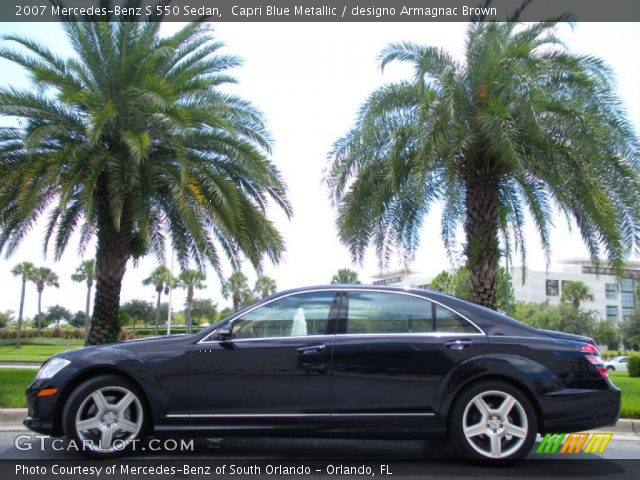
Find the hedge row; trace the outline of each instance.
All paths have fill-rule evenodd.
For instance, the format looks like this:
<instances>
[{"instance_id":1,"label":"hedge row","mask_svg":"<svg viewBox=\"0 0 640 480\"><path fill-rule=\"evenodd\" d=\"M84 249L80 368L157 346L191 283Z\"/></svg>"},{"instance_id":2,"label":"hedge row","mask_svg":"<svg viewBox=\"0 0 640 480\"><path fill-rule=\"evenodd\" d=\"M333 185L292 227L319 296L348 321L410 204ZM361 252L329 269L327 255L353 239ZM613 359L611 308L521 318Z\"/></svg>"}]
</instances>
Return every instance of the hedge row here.
<instances>
[{"instance_id":1,"label":"hedge row","mask_svg":"<svg viewBox=\"0 0 640 480\"><path fill-rule=\"evenodd\" d=\"M137 336L150 336L155 335L155 327L150 327L134 328L128 327L122 331L128 331L133 333ZM186 327L171 327L171 333L173 334L186 333ZM159 335L167 335L166 326L163 326L158 329ZM202 327L193 326L192 333L195 333L201 330Z\"/></svg>"},{"instance_id":2,"label":"hedge row","mask_svg":"<svg viewBox=\"0 0 640 480\"><path fill-rule=\"evenodd\" d=\"M38 337L51 338L80 339L84 337L84 329L71 329L55 328L53 329L42 329L39 336L37 330L33 329L24 330L20 333L22 338L34 338ZM14 329L0 329L0 339L13 339L17 338L17 331Z\"/></svg>"},{"instance_id":3,"label":"hedge row","mask_svg":"<svg viewBox=\"0 0 640 480\"><path fill-rule=\"evenodd\" d=\"M55 328L53 329L42 329L39 336L36 329L26 329L21 332L21 338L53 338L76 339L80 339L84 338L84 329ZM125 340L155 335L155 328L146 328L128 329L123 329L119 335L119 340ZM0 339L17 339L17 331L14 329L0 329ZM170 329L172 334L186 333L186 327L179 327ZM166 335L166 329L160 327L159 334ZM200 331L201 327L193 327L193 333Z\"/></svg>"},{"instance_id":4,"label":"hedge row","mask_svg":"<svg viewBox=\"0 0 640 480\"><path fill-rule=\"evenodd\" d=\"M610 359L614 357L621 356L626 356L633 353L634 352L630 352L622 350L602 350L601 353L600 351L601 355L604 359Z\"/></svg>"}]
</instances>

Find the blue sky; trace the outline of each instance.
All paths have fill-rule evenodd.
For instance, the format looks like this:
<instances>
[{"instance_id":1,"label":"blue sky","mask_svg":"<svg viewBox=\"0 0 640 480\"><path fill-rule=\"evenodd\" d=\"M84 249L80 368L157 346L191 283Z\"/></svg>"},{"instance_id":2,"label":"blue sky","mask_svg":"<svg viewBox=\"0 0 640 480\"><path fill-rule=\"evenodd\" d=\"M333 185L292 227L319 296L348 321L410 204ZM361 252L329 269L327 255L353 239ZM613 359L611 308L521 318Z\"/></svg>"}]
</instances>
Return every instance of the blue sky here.
<instances>
[{"instance_id":1,"label":"blue sky","mask_svg":"<svg viewBox=\"0 0 640 480\"><path fill-rule=\"evenodd\" d=\"M266 273L275 278L280 289L329 282L337 268L349 266L359 272L363 281L379 271L374 252L368 253L363 266L352 266L346 249L337 238L334 212L329 203L326 189L321 181L331 144L352 125L356 111L369 93L383 83L408 77L409 71L403 66L392 66L381 73L375 58L388 43L404 40L440 46L459 57L463 51L465 23L227 23L214 26L216 36L226 44L224 51L242 57L245 64L234 72L240 83L232 89L250 100L265 113L275 144L273 158L289 187L289 196L294 208L294 217L290 222L276 209L272 215L287 241L287 254L279 266L266 265ZM604 59L614 70L620 96L636 129L640 127L640 63L637 59L640 43L640 23L583 23L572 28L562 25L559 32L572 51L594 54ZM14 265L25 260L53 268L61 277L61 288L45 290L43 307L60 304L74 311L84 309L84 289L69 278L79 261L74 240L60 262L42 256L42 225L38 225L11 259L0 258L0 283L3 293L0 297L0 311L18 309L20 284L9 272ZM440 237L439 208L434 208L426 219L420 248L410 268L433 275L449 266ZM63 56L71 52L61 27L56 24L20 24L0 23L0 34L17 33L39 40ZM587 255L578 233L567 226L565 220L558 217L552 235L553 263L565 258ZM147 258L136 269L130 264L124 279L122 299L140 298L151 301L154 297L154 289L142 286L141 281L155 266L155 259ZM8 61L0 60L1 86L27 87L29 83L23 71ZM528 269L543 270L546 262L531 224L528 229ZM230 303L221 298L218 279L209 271L206 289L195 296L211 298L222 306ZM32 285L24 314L32 317L36 310L35 289ZM176 292L173 304L182 309L184 292ZM180 24L167 24L164 31L176 30ZM256 276L247 265L246 272L252 280Z\"/></svg>"}]
</instances>

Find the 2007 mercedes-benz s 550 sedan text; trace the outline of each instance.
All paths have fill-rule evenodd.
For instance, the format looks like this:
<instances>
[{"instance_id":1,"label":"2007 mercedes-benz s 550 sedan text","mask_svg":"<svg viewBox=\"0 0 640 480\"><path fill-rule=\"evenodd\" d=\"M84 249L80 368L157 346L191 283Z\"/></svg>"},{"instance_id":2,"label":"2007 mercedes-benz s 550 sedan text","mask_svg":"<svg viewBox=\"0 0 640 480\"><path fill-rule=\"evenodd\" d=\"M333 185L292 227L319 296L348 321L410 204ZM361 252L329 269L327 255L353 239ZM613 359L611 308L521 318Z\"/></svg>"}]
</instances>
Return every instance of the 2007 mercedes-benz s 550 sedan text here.
<instances>
[{"instance_id":1,"label":"2007 mercedes-benz s 550 sedan text","mask_svg":"<svg viewBox=\"0 0 640 480\"><path fill-rule=\"evenodd\" d=\"M614 424L619 416L620 391L611 383L594 342L586 337L536 329L495 312L448 295L426 290L371 286L331 285L292 290L276 294L240 311L199 333L130 341L69 351L48 359L27 391L29 409L24 424L34 431L57 436L65 435L93 456L110 457L127 450L123 447L147 436L188 435L263 435L410 438L448 435L464 457L498 462L527 456L538 433L576 431Z\"/></svg>"}]
</instances>

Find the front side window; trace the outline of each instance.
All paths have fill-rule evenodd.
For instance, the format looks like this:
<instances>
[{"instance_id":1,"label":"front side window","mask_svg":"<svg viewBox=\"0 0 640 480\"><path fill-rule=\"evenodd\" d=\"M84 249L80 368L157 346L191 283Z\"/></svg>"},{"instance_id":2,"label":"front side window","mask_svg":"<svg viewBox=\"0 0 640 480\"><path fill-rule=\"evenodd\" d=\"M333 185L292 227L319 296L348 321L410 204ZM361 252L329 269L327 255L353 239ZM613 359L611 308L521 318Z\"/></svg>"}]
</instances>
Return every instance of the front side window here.
<instances>
[{"instance_id":1,"label":"front side window","mask_svg":"<svg viewBox=\"0 0 640 480\"><path fill-rule=\"evenodd\" d=\"M297 294L282 298L255 309L234 320L232 333L233 339L320 335L331 334L327 331L329 317L337 305L334 301L335 291L321 291Z\"/></svg>"}]
</instances>

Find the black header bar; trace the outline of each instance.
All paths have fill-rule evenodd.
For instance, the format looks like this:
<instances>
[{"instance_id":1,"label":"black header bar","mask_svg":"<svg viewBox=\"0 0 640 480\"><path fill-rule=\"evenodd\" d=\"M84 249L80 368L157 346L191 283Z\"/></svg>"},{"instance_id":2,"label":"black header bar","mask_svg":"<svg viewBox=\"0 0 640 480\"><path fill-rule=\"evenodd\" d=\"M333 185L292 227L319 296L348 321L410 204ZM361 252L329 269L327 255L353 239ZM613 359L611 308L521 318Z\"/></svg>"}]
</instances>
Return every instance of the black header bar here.
<instances>
[{"instance_id":1,"label":"black header bar","mask_svg":"<svg viewBox=\"0 0 640 480\"><path fill-rule=\"evenodd\" d=\"M44 0L0 0L0 22L54 22L70 19L81 21L131 21L140 19L185 22L197 20L215 22L454 22L504 20L538 21L556 18L585 22L640 22L640 0L525 0L525 9L522 0L275 0Z\"/></svg>"}]
</instances>

